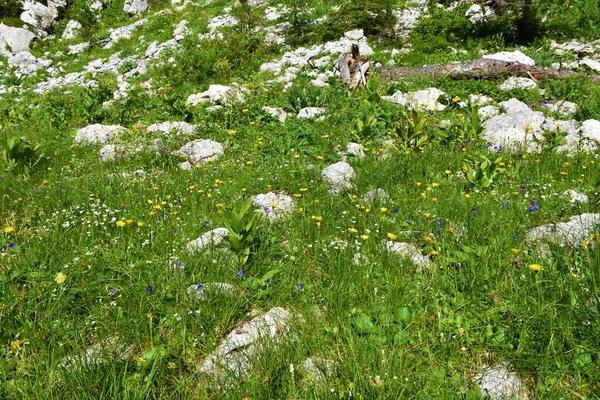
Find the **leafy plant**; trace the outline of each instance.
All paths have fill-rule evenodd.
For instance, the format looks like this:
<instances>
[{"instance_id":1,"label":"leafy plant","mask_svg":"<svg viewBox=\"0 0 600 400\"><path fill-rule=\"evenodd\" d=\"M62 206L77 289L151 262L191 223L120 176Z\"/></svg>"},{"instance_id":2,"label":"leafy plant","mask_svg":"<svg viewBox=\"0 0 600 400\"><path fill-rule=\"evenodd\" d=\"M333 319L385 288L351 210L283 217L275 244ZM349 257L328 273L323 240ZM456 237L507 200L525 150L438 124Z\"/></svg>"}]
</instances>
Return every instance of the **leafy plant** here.
<instances>
[{"instance_id":1,"label":"leafy plant","mask_svg":"<svg viewBox=\"0 0 600 400\"><path fill-rule=\"evenodd\" d=\"M473 105L469 109L468 113L466 117L462 116L458 123L451 124L450 126L439 128L437 135L439 141L443 144L447 144L458 141L462 142L469 141L479 141L485 130L485 129L479 116L478 107Z\"/></svg>"},{"instance_id":2,"label":"leafy plant","mask_svg":"<svg viewBox=\"0 0 600 400\"><path fill-rule=\"evenodd\" d=\"M468 182L473 186L481 189L489 187L498 173L504 172L504 168L501 167L502 157L498 157L494 161L484 156L479 157L483 160L479 161L472 157L465 159L463 163L462 170Z\"/></svg>"},{"instance_id":3,"label":"leafy plant","mask_svg":"<svg viewBox=\"0 0 600 400\"><path fill-rule=\"evenodd\" d=\"M260 214L254 213L249 217L246 215L251 208L253 197L249 197L241 206L238 211L226 208L223 219L223 223L229 232L228 240L231 248L235 253L241 266L246 264L258 245L257 224Z\"/></svg>"},{"instance_id":4,"label":"leafy plant","mask_svg":"<svg viewBox=\"0 0 600 400\"><path fill-rule=\"evenodd\" d=\"M409 112L403 112L399 121L395 122L393 134L399 142L401 149L405 150L412 147L420 147L427 142L429 138L424 130L428 117L420 113L413 109Z\"/></svg>"},{"instance_id":5,"label":"leafy plant","mask_svg":"<svg viewBox=\"0 0 600 400\"><path fill-rule=\"evenodd\" d=\"M13 172L19 174L28 174L30 170L38 164L42 158L42 154L40 152L41 146L32 144L24 139L5 132L2 138L1 144L2 148L2 162L4 165L4 170L8 172Z\"/></svg>"}]
</instances>

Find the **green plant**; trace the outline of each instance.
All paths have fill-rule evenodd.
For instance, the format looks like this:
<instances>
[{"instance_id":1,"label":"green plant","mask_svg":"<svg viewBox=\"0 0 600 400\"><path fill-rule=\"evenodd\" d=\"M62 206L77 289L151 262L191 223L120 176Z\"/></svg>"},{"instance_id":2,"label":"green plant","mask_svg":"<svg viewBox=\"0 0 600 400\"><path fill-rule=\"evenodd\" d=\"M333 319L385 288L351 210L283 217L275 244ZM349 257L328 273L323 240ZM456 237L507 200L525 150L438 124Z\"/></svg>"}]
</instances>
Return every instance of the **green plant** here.
<instances>
[{"instance_id":1,"label":"green plant","mask_svg":"<svg viewBox=\"0 0 600 400\"><path fill-rule=\"evenodd\" d=\"M228 240L231 247L237 257L240 266L245 265L254 253L258 245L257 224L260 214L254 213L250 216L246 215L251 208L253 197L250 197L241 205L238 211L230 209L225 210L223 218L223 223L229 232Z\"/></svg>"},{"instance_id":2,"label":"green plant","mask_svg":"<svg viewBox=\"0 0 600 400\"><path fill-rule=\"evenodd\" d=\"M489 187L493 182L495 177L500 173L504 172L504 168L501 167L502 157L491 160L484 156L480 156L481 161L476 160L476 158L472 157L466 158L463 162L462 170L468 182L474 187L481 189Z\"/></svg>"},{"instance_id":3,"label":"green plant","mask_svg":"<svg viewBox=\"0 0 600 400\"><path fill-rule=\"evenodd\" d=\"M35 145L23 139L8 133L4 133L1 143L2 147L2 163L3 161L5 171L20 174L26 174L39 163L43 156L40 151L41 147L39 144Z\"/></svg>"},{"instance_id":4,"label":"green plant","mask_svg":"<svg viewBox=\"0 0 600 400\"><path fill-rule=\"evenodd\" d=\"M392 133L396 139L402 150L406 150L412 147L421 147L428 141L429 137L425 132L425 128L428 118L425 114L421 114L414 109L408 112L402 112L400 120L394 123L394 129Z\"/></svg>"}]
</instances>

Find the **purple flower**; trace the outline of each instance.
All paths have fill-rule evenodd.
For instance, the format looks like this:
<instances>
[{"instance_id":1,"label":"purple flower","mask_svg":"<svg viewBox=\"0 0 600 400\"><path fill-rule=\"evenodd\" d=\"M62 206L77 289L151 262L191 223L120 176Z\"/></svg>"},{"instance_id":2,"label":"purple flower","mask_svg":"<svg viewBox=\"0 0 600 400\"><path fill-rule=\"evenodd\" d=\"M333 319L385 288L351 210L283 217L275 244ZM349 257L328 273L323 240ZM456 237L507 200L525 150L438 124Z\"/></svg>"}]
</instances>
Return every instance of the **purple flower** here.
<instances>
[{"instance_id":1,"label":"purple flower","mask_svg":"<svg viewBox=\"0 0 600 400\"><path fill-rule=\"evenodd\" d=\"M477 210L474 206L471 210L472 213L476 213L477 211Z\"/></svg>"},{"instance_id":2,"label":"purple flower","mask_svg":"<svg viewBox=\"0 0 600 400\"><path fill-rule=\"evenodd\" d=\"M530 175L526 175L525 177L526 179L530 179Z\"/></svg>"},{"instance_id":3,"label":"purple flower","mask_svg":"<svg viewBox=\"0 0 600 400\"><path fill-rule=\"evenodd\" d=\"M394 213L400 213L400 209L398 208L396 208L392 211L394 211Z\"/></svg>"},{"instance_id":4,"label":"purple flower","mask_svg":"<svg viewBox=\"0 0 600 400\"><path fill-rule=\"evenodd\" d=\"M150 293L152 292L152 288L151 284L148 284L146 288L146 290L149 294Z\"/></svg>"},{"instance_id":5,"label":"purple flower","mask_svg":"<svg viewBox=\"0 0 600 400\"><path fill-rule=\"evenodd\" d=\"M245 274L243 270L240 270L236 273L240 278L244 278Z\"/></svg>"},{"instance_id":6,"label":"purple flower","mask_svg":"<svg viewBox=\"0 0 600 400\"><path fill-rule=\"evenodd\" d=\"M8 246L9 249L11 249L15 248L15 244L13 243L9 243Z\"/></svg>"},{"instance_id":7,"label":"purple flower","mask_svg":"<svg viewBox=\"0 0 600 400\"><path fill-rule=\"evenodd\" d=\"M303 290L304 286L305 285L301 283L297 283L299 284L296 284L296 289L299 290Z\"/></svg>"},{"instance_id":8,"label":"purple flower","mask_svg":"<svg viewBox=\"0 0 600 400\"><path fill-rule=\"evenodd\" d=\"M521 191L525 191L526 189L527 188L523 185L521 185L520 188Z\"/></svg>"},{"instance_id":9,"label":"purple flower","mask_svg":"<svg viewBox=\"0 0 600 400\"><path fill-rule=\"evenodd\" d=\"M436 223L437 226L441 226L442 224L440 220L437 220Z\"/></svg>"},{"instance_id":10,"label":"purple flower","mask_svg":"<svg viewBox=\"0 0 600 400\"><path fill-rule=\"evenodd\" d=\"M198 284L196 289L199 291L203 291L204 290L204 286L202 284Z\"/></svg>"},{"instance_id":11,"label":"purple flower","mask_svg":"<svg viewBox=\"0 0 600 400\"><path fill-rule=\"evenodd\" d=\"M115 288L113 288L110 293L112 294L110 295L117 295L119 292L119 290Z\"/></svg>"},{"instance_id":12,"label":"purple flower","mask_svg":"<svg viewBox=\"0 0 600 400\"><path fill-rule=\"evenodd\" d=\"M211 222L207 221L205 223L204 221L204 226L208 226L211 224L209 223Z\"/></svg>"},{"instance_id":13,"label":"purple flower","mask_svg":"<svg viewBox=\"0 0 600 400\"><path fill-rule=\"evenodd\" d=\"M176 268L182 268L184 267L184 263L182 261L178 261L176 264Z\"/></svg>"},{"instance_id":14,"label":"purple flower","mask_svg":"<svg viewBox=\"0 0 600 400\"><path fill-rule=\"evenodd\" d=\"M505 202L503 202L502 205L503 208L507 208L507 203Z\"/></svg>"},{"instance_id":15,"label":"purple flower","mask_svg":"<svg viewBox=\"0 0 600 400\"><path fill-rule=\"evenodd\" d=\"M518 241L518 239L517 235L513 235L513 239L514 241Z\"/></svg>"},{"instance_id":16,"label":"purple flower","mask_svg":"<svg viewBox=\"0 0 600 400\"><path fill-rule=\"evenodd\" d=\"M516 257L513 261L514 264L518 266L519 265L521 264L521 261L517 258Z\"/></svg>"},{"instance_id":17,"label":"purple flower","mask_svg":"<svg viewBox=\"0 0 600 400\"><path fill-rule=\"evenodd\" d=\"M406 221L407 224L412 224L412 220L408 219Z\"/></svg>"},{"instance_id":18,"label":"purple flower","mask_svg":"<svg viewBox=\"0 0 600 400\"><path fill-rule=\"evenodd\" d=\"M531 200L530 204L533 206L537 205L537 201L534 199L532 200Z\"/></svg>"}]
</instances>

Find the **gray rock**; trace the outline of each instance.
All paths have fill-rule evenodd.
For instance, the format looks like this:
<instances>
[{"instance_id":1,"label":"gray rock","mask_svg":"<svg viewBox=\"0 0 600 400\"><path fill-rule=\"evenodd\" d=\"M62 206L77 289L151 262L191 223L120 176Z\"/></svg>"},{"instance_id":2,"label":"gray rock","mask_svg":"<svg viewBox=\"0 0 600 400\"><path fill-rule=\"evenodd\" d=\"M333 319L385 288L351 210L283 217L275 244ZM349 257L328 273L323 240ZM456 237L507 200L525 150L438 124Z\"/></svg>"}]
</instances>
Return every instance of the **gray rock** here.
<instances>
[{"instance_id":1,"label":"gray rock","mask_svg":"<svg viewBox=\"0 0 600 400\"><path fill-rule=\"evenodd\" d=\"M555 112L562 115L566 117L570 116L576 113L578 109L577 104L564 100L560 101L545 103L544 108L552 112Z\"/></svg>"},{"instance_id":2,"label":"gray rock","mask_svg":"<svg viewBox=\"0 0 600 400\"><path fill-rule=\"evenodd\" d=\"M175 153L187 158L188 161L194 164L200 164L218 159L224 152L223 145L213 140L200 139L189 142L182 147Z\"/></svg>"},{"instance_id":3,"label":"gray rock","mask_svg":"<svg viewBox=\"0 0 600 400\"><path fill-rule=\"evenodd\" d=\"M112 161L121 157L124 155L125 150L124 146L109 144L102 147L99 152L99 159L102 161Z\"/></svg>"},{"instance_id":4,"label":"gray rock","mask_svg":"<svg viewBox=\"0 0 600 400\"><path fill-rule=\"evenodd\" d=\"M545 241L562 246L577 247L581 246L583 240L589 239L590 234L596 231L600 225L600 214L584 213L584 214L573 216L566 222L561 222L554 224L548 224L537 227L531 230L527 234L527 239Z\"/></svg>"},{"instance_id":5,"label":"gray rock","mask_svg":"<svg viewBox=\"0 0 600 400\"><path fill-rule=\"evenodd\" d=\"M600 72L600 61L586 57L584 59L580 61L580 65L584 65L585 66L589 69L594 72Z\"/></svg>"},{"instance_id":6,"label":"gray rock","mask_svg":"<svg viewBox=\"0 0 600 400\"><path fill-rule=\"evenodd\" d=\"M600 52L600 44L581 43L574 40L572 41L561 44L555 43L557 42L552 42L551 47L557 55L561 55L567 52L572 52L578 55L592 55L596 53Z\"/></svg>"},{"instance_id":7,"label":"gray rock","mask_svg":"<svg viewBox=\"0 0 600 400\"><path fill-rule=\"evenodd\" d=\"M348 31L344 33L344 37L350 40L358 41L364 37L364 33L363 29L355 29L357 30Z\"/></svg>"},{"instance_id":8,"label":"gray rock","mask_svg":"<svg viewBox=\"0 0 600 400\"><path fill-rule=\"evenodd\" d=\"M600 144L600 121L596 120L587 120L582 123L581 128L581 136L588 139L592 140Z\"/></svg>"},{"instance_id":9,"label":"gray rock","mask_svg":"<svg viewBox=\"0 0 600 400\"><path fill-rule=\"evenodd\" d=\"M487 106L481 107L478 111L478 115L482 120L486 120L496 116L500 114L500 110L497 107L489 105Z\"/></svg>"},{"instance_id":10,"label":"gray rock","mask_svg":"<svg viewBox=\"0 0 600 400\"><path fill-rule=\"evenodd\" d=\"M145 0L125 0L124 4L123 11L127 12L130 15L139 15L146 11L148 8L148 2Z\"/></svg>"},{"instance_id":11,"label":"gray rock","mask_svg":"<svg viewBox=\"0 0 600 400\"><path fill-rule=\"evenodd\" d=\"M250 373L254 361L259 358L264 348L268 344L267 340L272 342L290 329L293 315L287 309L280 307L274 307L267 312L244 323L232 331L223 339L219 345L204 361L200 368L200 373L222 379L227 378L238 379Z\"/></svg>"},{"instance_id":12,"label":"gray rock","mask_svg":"<svg viewBox=\"0 0 600 400\"><path fill-rule=\"evenodd\" d=\"M198 130L198 125L193 125L183 121L166 121L168 122L157 123L150 125L147 129L148 132L160 132L165 135L172 134L189 136L190 135L194 135Z\"/></svg>"},{"instance_id":13,"label":"gray rock","mask_svg":"<svg viewBox=\"0 0 600 400\"><path fill-rule=\"evenodd\" d=\"M492 8L486 6L482 6L478 4L473 4L465 13L465 17L469 19L470 22L474 25L478 25L487 21L496 16Z\"/></svg>"},{"instance_id":14,"label":"gray rock","mask_svg":"<svg viewBox=\"0 0 600 400\"><path fill-rule=\"evenodd\" d=\"M187 293L195 299L199 301L203 301L206 300L207 296L218 295L220 294L230 296L234 296L236 291L236 287L228 283L212 282L213 283L198 284L194 284L187 288Z\"/></svg>"},{"instance_id":15,"label":"gray rock","mask_svg":"<svg viewBox=\"0 0 600 400\"><path fill-rule=\"evenodd\" d=\"M361 201L364 202L368 203L379 202L386 202L390 200L390 199L385 190L384 190L380 188L369 191L365 195L361 197Z\"/></svg>"},{"instance_id":16,"label":"gray rock","mask_svg":"<svg viewBox=\"0 0 600 400\"><path fill-rule=\"evenodd\" d=\"M52 60L46 60L41 58L37 58L27 51L23 51L8 56L8 66L17 68L14 73L17 77L30 76L40 69L47 69L53 64Z\"/></svg>"},{"instance_id":17,"label":"gray rock","mask_svg":"<svg viewBox=\"0 0 600 400\"><path fill-rule=\"evenodd\" d=\"M481 136L485 140L498 148L504 148L510 151L515 151L524 146L528 152L539 152L542 148L535 142L544 140L542 133L542 125L546 120L545 116L540 112L533 111L525 104L515 99L511 99L508 101L500 103L500 107L507 112L496 116L484 122L483 126L487 131Z\"/></svg>"},{"instance_id":18,"label":"gray rock","mask_svg":"<svg viewBox=\"0 0 600 400\"><path fill-rule=\"evenodd\" d=\"M136 345L126 345L121 343L118 337L109 337L100 343L92 345L80 354L65 357L58 364L59 368L71 371L77 368L81 368L85 369L105 363L113 362L117 360L121 360L128 361L133 358L136 349Z\"/></svg>"},{"instance_id":19,"label":"gray rock","mask_svg":"<svg viewBox=\"0 0 600 400\"><path fill-rule=\"evenodd\" d=\"M214 17L209 21L208 28L212 35L218 29L224 27L228 27L237 25L240 21L238 19L230 15L223 15Z\"/></svg>"},{"instance_id":20,"label":"gray rock","mask_svg":"<svg viewBox=\"0 0 600 400\"><path fill-rule=\"evenodd\" d=\"M331 192L338 193L345 189L349 189L352 188L352 182L355 177L355 173L352 167L348 164L344 162L339 162L326 167L322 172L322 176L324 180L330 184Z\"/></svg>"},{"instance_id":21,"label":"gray rock","mask_svg":"<svg viewBox=\"0 0 600 400\"><path fill-rule=\"evenodd\" d=\"M124 127L117 125L110 125L94 124L85 127L78 130L75 138L74 139L74 143L91 144L105 144L114 139L116 135L120 134L126 130Z\"/></svg>"},{"instance_id":22,"label":"gray rock","mask_svg":"<svg viewBox=\"0 0 600 400\"><path fill-rule=\"evenodd\" d=\"M535 61L531 58L527 56L520 51L517 50L512 52L505 51L489 55L484 55L483 58L486 59L498 60L502 61L519 63L530 66L535 66Z\"/></svg>"},{"instance_id":23,"label":"gray rock","mask_svg":"<svg viewBox=\"0 0 600 400\"><path fill-rule=\"evenodd\" d=\"M587 195L580 193L575 190L565 190L567 191L563 192L563 196L566 196L570 198L570 202L573 204L578 203L584 203L584 204L589 202L589 198Z\"/></svg>"},{"instance_id":24,"label":"gray rock","mask_svg":"<svg viewBox=\"0 0 600 400\"><path fill-rule=\"evenodd\" d=\"M537 88L537 84L533 80L529 78L519 77L509 77L506 81L499 85L499 89L505 91L517 89L533 89Z\"/></svg>"},{"instance_id":25,"label":"gray rock","mask_svg":"<svg viewBox=\"0 0 600 400\"><path fill-rule=\"evenodd\" d=\"M296 207L292 197L282 192L279 193L270 192L263 194L259 194L254 197L252 203L256 207L260 207L256 211L262 213L265 217L271 221L275 221L283 219L287 215L294 211Z\"/></svg>"},{"instance_id":26,"label":"gray rock","mask_svg":"<svg viewBox=\"0 0 600 400\"><path fill-rule=\"evenodd\" d=\"M286 119L287 119L288 113L283 110L283 109L279 108L275 108L267 106L264 106L261 108L265 111L270 115L278 119L280 123L285 123Z\"/></svg>"},{"instance_id":27,"label":"gray rock","mask_svg":"<svg viewBox=\"0 0 600 400\"><path fill-rule=\"evenodd\" d=\"M66 0L61 0L57 1L49 0L45 4L37 1L26 0L22 2L24 11L20 15L21 20L35 28L42 36L46 36L45 30L55 25L55 21L58 17L61 9L66 6Z\"/></svg>"},{"instance_id":28,"label":"gray rock","mask_svg":"<svg viewBox=\"0 0 600 400\"><path fill-rule=\"evenodd\" d=\"M137 21L129 25L116 28L112 28L109 30L110 34L108 40L104 43L102 47L106 49L110 48L118 41L122 39L127 39L131 38L134 31L138 28L144 25L149 21L145 18Z\"/></svg>"},{"instance_id":29,"label":"gray rock","mask_svg":"<svg viewBox=\"0 0 600 400\"><path fill-rule=\"evenodd\" d=\"M187 250L192 253L199 252L207 249L208 248L224 247L228 247L228 243L227 239L229 235L228 229L224 228L217 228L207 232L202 235L198 238L192 241L187 244Z\"/></svg>"},{"instance_id":30,"label":"gray rock","mask_svg":"<svg viewBox=\"0 0 600 400\"><path fill-rule=\"evenodd\" d=\"M409 258L412 263L420 270L429 266L430 262L428 256L422 254L420 250L415 246L409 243L391 241L387 241L385 244L387 251L400 255L400 256Z\"/></svg>"},{"instance_id":31,"label":"gray rock","mask_svg":"<svg viewBox=\"0 0 600 400\"><path fill-rule=\"evenodd\" d=\"M440 96L445 94L444 92L436 88L425 89L407 93L403 93L399 91L390 96L382 96L381 99L422 111L440 111L446 108L445 106L437 101Z\"/></svg>"},{"instance_id":32,"label":"gray rock","mask_svg":"<svg viewBox=\"0 0 600 400\"><path fill-rule=\"evenodd\" d=\"M190 34L191 34L191 30L187 27L188 22L185 20L181 20L179 23L175 28L173 33L175 40L179 41Z\"/></svg>"},{"instance_id":33,"label":"gray rock","mask_svg":"<svg viewBox=\"0 0 600 400\"><path fill-rule=\"evenodd\" d=\"M72 54L76 54L81 53L87 48L90 46L90 42L84 42L77 44L68 46L68 50L67 54L71 55Z\"/></svg>"},{"instance_id":34,"label":"gray rock","mask_svg":"<svg viewBox=\"0 0 600 400\"><path fill-rule=\"evenodd\" d=\"M25 29L8 26L0 22L0 55L7 56L12 53L16 53L25 51L29 51L29 47L31 40L37 36L35 34Z\"/></svg>"},{"instance_id":35,"label":"gray rock","mask_svg":"<svg viewBox=\"0 0 600 400\"><path fill-rule=\"evenodd\" d=\"M310 357L303 361L302 366L307 379L313 382L318 383L323 383L334 376L336 364L333 360L317 357Z\"/></svg>"},{"instance_id":36,"label":"gray rock","mask_svg":"<svg viewBox=\"0 0 600 400\"><path fill-rule=\"evenodd\" d=\"M221 105L225 105L237 102L244 103L244 94L250 93L247 89L236 84L229 86L211 84L208 90L204 92L188 96L187 101L187 105L196 106L205 103L209 103Z\"/></svg>"},{"instance_id":37,"label":"gray rock","mask_svg":"<svg viewBox=\"0 0 600 400\"><path fill-rule=\"evenodd\" d=\"M305 107L307 108L303 108L297 113L297 118L305 118L309 119L318 117L327 112L327 108L311 107Z\"/></svg>"},{"instance_id":38,"label":"gray rock","mask_svg":"<svg viewBox=\"0 0 600 400\"><path fill-rule=\"evenodd\" d=\"M507 364L501 364L493 366L484 365L476 377L476 381L485 396L491 400L497 400L518 399L523 400L527 399L524 386L521 381L515 373L510 371Z\"/></svg>"},{"instance_id":39,"label":"gray rock","mask_svg":"<svg viewBox=\"0 0 600 400\"><path fill-rule=\"evenodd\" d=\"M348 143L346 151L347 153L355 156L360 159L363 159L365 156L364 150L364 146L358 143L356 143L350 142L352 143Z\"/></svg>"},{"instance_id":40,"label":"gray rock","mask_svg":"<svg viewBox=\"0 0 600 400\"><path fill-rule=\"evenodd\" d=\"M63 33L61 37L66 40L73 39L77 36L83 25L79 22L74 20L70 20L67 24Z\"/></svg>"}]
</instances>

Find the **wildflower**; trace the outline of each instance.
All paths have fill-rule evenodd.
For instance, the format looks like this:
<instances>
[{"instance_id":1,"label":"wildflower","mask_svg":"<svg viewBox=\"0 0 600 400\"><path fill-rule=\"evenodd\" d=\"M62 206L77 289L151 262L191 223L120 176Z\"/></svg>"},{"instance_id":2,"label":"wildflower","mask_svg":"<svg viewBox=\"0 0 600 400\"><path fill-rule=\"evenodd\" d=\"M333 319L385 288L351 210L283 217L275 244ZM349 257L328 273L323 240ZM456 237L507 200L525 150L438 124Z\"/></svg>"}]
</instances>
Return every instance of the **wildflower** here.
<instances>
[{"instance_id":1,"label":"wildflower","mask_svg":"<svg viewBox=\"0 0 600 400\"><path fill-rule=\"evenodd\" d=\"M439 255L439 251L435 250L431 250L433 251L430 251L429 255L431 256L435 256Z\"/></svg>"},{"instance_id":2,"label":"wildflower","mask_svg":"<svg viewBox=\"0 0 600 400\"><path fill-rule=\"evenodd\" d=\"M463 196L467 199L468 199L472 196L471 195L467 193Z\"/></svg>"},{"instance_id":3,"label":"wildflower","mask_svg":"<svg viewBox=\"0 0 600 400\"><path fill-rule=\"evenodd\" d=\"M524 130L527 132L533 130L533 127L530 125L526 125L525 127L524 125Z\"/></svg>"},{"instance_id":4,"label":"wildflower","mask_svg":"<svg viewBox=\"0 0 600 400\"><path fill-rule=\"evenodd\" d=\"M305 285L301 283L297 283L299 284L296 284L296 289L301 291L302 289L303 291L304 286Z\"/></svg>"},{"instance_id":5,"label":"wildflower","mask_svg":"<svg viewBox=\"0 0 600 400\"><path fill-rule=\"evenodd\" d=\"M110 295L114 295L113 296L118 294L119 292L119 290L115 288L113 288L110 293L112 294Z\"/></svg>"},{"instance_id":6,"label":"wildflower","mask_svg":"<svg viewBox=\"0 0 600 400\"><path fill-rule=\"evenodd\" d=\"M381 207L380 210L381 213L385 213L389 210L385 207Z\"/></svg>"},{"instance_id":7,"label":"wildflower","mask_svg":"<svg viewBox=\"0 0 600 400\"><path fill-rule=\"evenodd\" d=\"M126 225L130 225L134 222L133 221L132 219L127 219L125 222L128 224Z\"/></svg>"},{"instance_id":8,"label":"wildflower","mask_svg":"<svg viewBox=\"0 0 600 400\"><path fill-rule=\"evenodd\" d=\"M360 236L361 239L365 241L369 239L369 236L365 234L364 234Z\"/></svg>"},{"instance_id":9,"label":"wildflower","mask_svg":"<svg viewBox=\"0 0 600 400\"><path fill-rule=\"evenodd\" d=\"M445 169L445 174L448 175L452 174L451 173L451 171L447 169L446 171Z\"/></svg>"},{"instance_id":10,"label":"wildflower","mask_svg":"<svg viewBox=\"0 0 600 400\"><path fill-rule=\"evenodd\" d=\"M153 289L152 288L151 284L148 284L146 288L147 293L151 293Z\"/></svg>"},{"instance_id":11,"label":"wildflower","mask_svg":"<svg viewBox=\"0 0 600 400\"><path fill-rule=\"evenodd\" d=\"M455 102L455 103L460 101L462 99L458 96L456 96L452 98L452 101Z\"/></svg>"},{"instance_id":12,"label":"wildflower","mask_svg":"<svg viewBox=\"0 0 600 400\"><path fill-rule=\"evenodd\" d=\"M67 276L62 272L58 272L55 277L54 280L59 285L64 283L66 279Z\"/></svg>"},{"instance_id":13,"label":"wildflower","mask_svg":"<svg viewBox=\"0 0 600 400\"><path fill-rule=\"evenodd\" d=\"M543 267L541 265L537 264L531 264L530 263L529 268L534 271L539 271L543 270Z\"/></svg>"},{"instance_id":14,"label":"wildflower","mask_svg":"<svg viewBox=\"0 0 600 400\"><path fill-rule=\"evenodd\" d=\"M137 227L141 228L142 227L144 226L144 222L138 221L137 223Z\"/></svg>"},{"instance_id":15,"label":"wildflower","mask_svg":"<svg viewBox=\"0 0 600 400\"><path fill-rule=\"evenodd\" d=\"M241 278L244 278L245 274L243 270L238 270L236 274L238 276Z\"/></svg>"},{"instance_id":16,"label":"wildflower","mask_svg":"<svg viewBox=\"0 0 600 400\"><path fill-rule=\"evenodd\" d=\"M14 227L10 226L6 226L4 229L4 232L7 234L9 234L15 231Z\"/></svg>"},{"instance_id":17,"label":"wildflower","mask_svg":"<svg viewBox=\"0 0 600 400\"><path fill-rule=\"evenodd\" d=\"M168 365L167 365L169 369L173 371L174 369L175 371L176 365L174 362L168 362Z\"/></svg>"},{"instance_id":18,"label":"wildflower","mask_svg":"<svg viewBox=\"0 0 600 400\"><path fill-rule=\"evenodd\" d=\"M9 250L10 249L16 248L14 247L16 246L15 243L9 243L8 246Z\"/></svg>"},{"instance_id":19,"label":"wildflower","mask_svg":"<svg viewBox=\"0 0 600 400\"><path fill-rule=\"evenodd\" d=\"M450 227L446 230L450 233L452 233L456 230L455 229L454 227Z\"/></svg>"},{"instance_id":20,"label":"wildflower","mask_svg":"<svg viewBox=\"0 0 600 400\"><path fill-rule=\"evenodd\" d=\"M316 157L318 161L319 159L320 161L325 159L324 158L323 156L318 156Z\"/></svg>"},{"instance_id":21,"label":"wildflower","mask_svg":"<svg viewBox=\"0 0 600 400\"><path fill-rule=\"evenodd\" d=\"M232 129L228 131L228 135L232 136L236 135L237 131L233 129Z\"/></svg>"},{"instance_id":22,"label":"wildflower","mask_svg":"<svg viewBox=\"0 0 600 400\"><path fill-rule=\"evenodd\" d=\"M519 266L521 263L520 259L516 258L513 260L513 264L516 264L514 265Z\"/></svg>"},{"instance_id":23,"label":"wildflower","mask_svg":"<svg viewBox=\"0 0 600 400\"><path fill-rule=\"evenodd\" d=\"M349 228L348 231L348 232L352 234L357 233L357 229L353 228Z\"/></svg>"},{"instance_id":24,"label":"wildflower","mask_svg":"<svg viewBox=\"0 0 600 400\"><path fill-rule=\"evenodd\" d=\"M408 219L406 219L406 223L408 224L412 224L412 220Z\"/></svg>"},{"instance_id":25,"label":"wildflower","mask_svg":"<svg viewBox=\"0 0 600 400\"><path fill-rule=\"evenodd\" d=\"M473 214L477 212L477 210L474 206L471 210L471 211Z\"/></svg>"},{"instance_id":26,"label":"wildflower","mask_svg":"<svg viewBox=\"0 0 600 400\"><path fill-rule=\"evenodd\" d=\"M392 233L387 233L387 237L391 240L393 241L397 240L397 235L396 235Z\"/></svg>"},{"instance_id":27,"label":"wildflower","mask_svg":"<svg viewBox=\"0 0 600 400\"><path fill-rule=\"evenodd\" d=\"M520 250L516 248L512 248L511 250L514 255L518 254L520 251Z\"/></svg>"}]
</instances>

